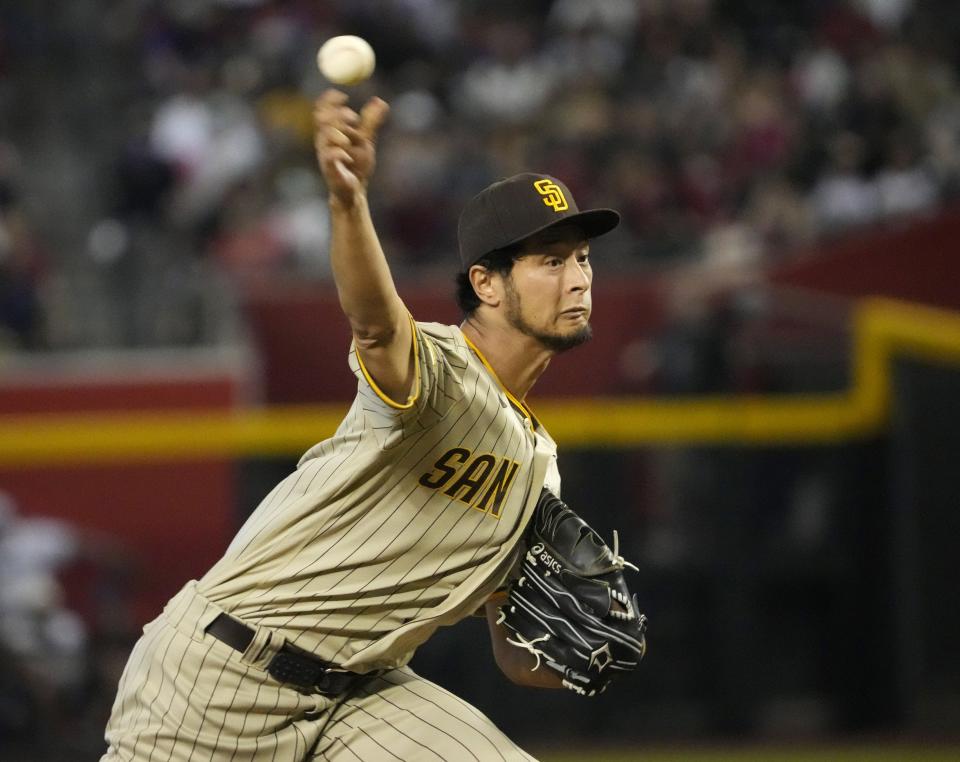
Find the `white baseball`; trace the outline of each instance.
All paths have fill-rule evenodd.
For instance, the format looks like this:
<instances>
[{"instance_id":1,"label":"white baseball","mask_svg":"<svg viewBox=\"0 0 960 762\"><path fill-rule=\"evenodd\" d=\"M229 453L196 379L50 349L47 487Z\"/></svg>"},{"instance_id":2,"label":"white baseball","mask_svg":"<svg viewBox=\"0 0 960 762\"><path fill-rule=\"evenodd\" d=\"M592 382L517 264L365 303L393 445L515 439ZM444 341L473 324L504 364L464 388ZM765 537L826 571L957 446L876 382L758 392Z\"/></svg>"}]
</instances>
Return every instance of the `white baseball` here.
<instances>
[{"instance_id":1,"label":"white baseball","mask_svg":"<svg viewBox=\"0 0 960 762\"><path fill-rule=\"evenodd\" d=\"M375 69L375 53L367 41L360 37L352 35L344 35L331 38L322 45L317 54L317 62L319 70L330 82L340 85L355 85L369 78Z\"/></svg>"}]
</instances>

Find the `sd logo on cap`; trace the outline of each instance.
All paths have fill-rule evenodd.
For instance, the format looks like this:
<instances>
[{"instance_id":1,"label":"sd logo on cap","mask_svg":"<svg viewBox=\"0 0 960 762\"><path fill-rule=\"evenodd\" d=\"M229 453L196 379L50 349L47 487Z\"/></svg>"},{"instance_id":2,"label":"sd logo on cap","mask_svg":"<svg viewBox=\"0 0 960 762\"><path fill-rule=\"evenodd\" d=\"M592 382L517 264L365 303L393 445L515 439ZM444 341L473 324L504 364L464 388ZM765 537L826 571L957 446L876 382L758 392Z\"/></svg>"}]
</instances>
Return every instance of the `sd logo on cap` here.
<instances>
[{"instance_id":1,"label":"sd logo on cap","mask_svg":"<svg viewBox=\"0 0 960 762\"><path fill-rule=\"evenodd\" d=\"M569 190L559 179L546 175L531 173L523 173L494 183L469 200L461 213L458 226L459 251L464 272L490 252L509 246L562 222L574 222L588 239L607 233L619 224L620 216L616 211L607 208L579 211Z\"/></svg>"}]
</instances>

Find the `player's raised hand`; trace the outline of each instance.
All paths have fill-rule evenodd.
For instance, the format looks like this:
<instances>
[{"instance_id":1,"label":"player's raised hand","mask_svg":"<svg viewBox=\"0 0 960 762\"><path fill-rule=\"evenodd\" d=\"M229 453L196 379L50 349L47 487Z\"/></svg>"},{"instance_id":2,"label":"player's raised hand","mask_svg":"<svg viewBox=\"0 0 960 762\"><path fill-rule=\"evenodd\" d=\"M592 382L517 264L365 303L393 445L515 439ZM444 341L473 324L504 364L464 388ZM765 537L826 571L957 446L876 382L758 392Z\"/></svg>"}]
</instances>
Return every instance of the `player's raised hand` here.
<instances>
[{"instance_id":1,"label":"player's raised hand","mask_svg":"<svg viewBox=\"0 0 960 762\"><path fill-rule=\"evenodd\" d=\"M359 114L347 105L348 96L340 90L328 89L316 102L314 111L315 129L315 146L319 165L331 195L346 204L351 204L358 194L365 189L374 170L376 162L375 142L379 130L386 118L389 108L386 102L377 97L372 98L364 105Z\"/></svg>"}]
</instances>

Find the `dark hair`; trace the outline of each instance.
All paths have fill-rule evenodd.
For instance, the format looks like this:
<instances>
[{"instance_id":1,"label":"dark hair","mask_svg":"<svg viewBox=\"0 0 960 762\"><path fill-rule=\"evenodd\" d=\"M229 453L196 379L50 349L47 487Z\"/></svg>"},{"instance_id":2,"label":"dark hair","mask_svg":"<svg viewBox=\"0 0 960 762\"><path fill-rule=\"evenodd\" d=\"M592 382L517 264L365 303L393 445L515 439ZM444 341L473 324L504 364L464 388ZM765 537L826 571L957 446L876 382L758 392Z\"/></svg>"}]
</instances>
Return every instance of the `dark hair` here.
<instances>
[{"instance_id":1,"label":"dark hair","mask_svg":"<svg viewBox=\"0 0 960 762\"><path fill-rule=\"evenodd\" d=\"M522 248L521 244L515 244L484 255L474 263L502 276L507 276L511 272L513 264ZM469 278L469 271L458 273L455 280L456 290L455 295L456 301L464 317L470 317L482 303L476 293Z\"/></svg>"}]
</instances>

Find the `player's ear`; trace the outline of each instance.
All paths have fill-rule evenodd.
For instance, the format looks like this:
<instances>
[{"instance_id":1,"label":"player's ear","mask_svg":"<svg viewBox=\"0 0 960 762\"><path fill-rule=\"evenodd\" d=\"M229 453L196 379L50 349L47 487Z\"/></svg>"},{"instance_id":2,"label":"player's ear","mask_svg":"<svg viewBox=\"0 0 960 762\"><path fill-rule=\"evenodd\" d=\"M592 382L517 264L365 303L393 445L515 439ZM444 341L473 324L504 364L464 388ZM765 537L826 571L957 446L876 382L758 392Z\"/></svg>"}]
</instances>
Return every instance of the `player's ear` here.
<instances>
[{"instance_id":1,"label":"player's ear","mask_svg":"<svg viewBox=\"0 0 960 762\"><path fill-rule=\"evenodd\" d=\"M501 278L497 278L495 272L481 265L473 265L470 269L468 275L472 286L477 296L483 303L493 307L498 306L503 298Z\"/></svg>"}]
</instances>

